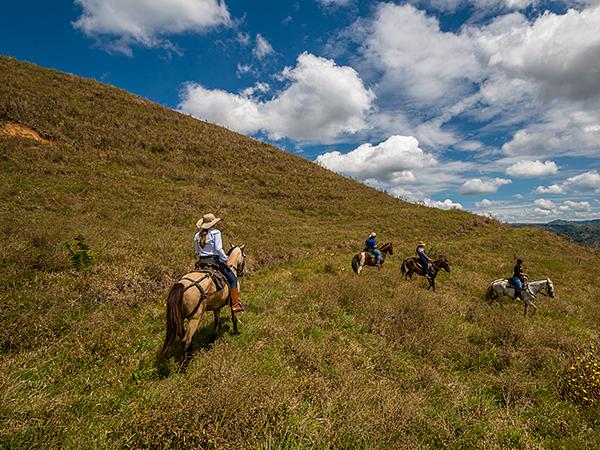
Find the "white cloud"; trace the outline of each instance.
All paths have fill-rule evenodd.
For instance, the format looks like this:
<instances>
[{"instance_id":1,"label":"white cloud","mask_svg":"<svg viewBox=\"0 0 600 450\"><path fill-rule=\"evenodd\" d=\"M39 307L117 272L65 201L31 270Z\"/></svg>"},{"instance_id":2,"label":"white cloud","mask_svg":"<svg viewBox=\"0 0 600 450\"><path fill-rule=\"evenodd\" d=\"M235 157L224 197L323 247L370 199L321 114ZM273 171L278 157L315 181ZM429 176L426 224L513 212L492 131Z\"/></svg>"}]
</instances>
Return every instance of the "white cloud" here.
<instances>
[{"instance_id":1,"label":"white cloud","mask_svg":"<svg viewBox=\"0 0 600 450\"><path fill-rule=\"evenodd\" d=\"M554 184L547 187L539 186L536 188L535 192L541 194L562 194L564 193L564 189L560 185Z\"/></svg>"},{"instance_id":2,"label":"white cloud","mask_svg":"<svg viewBox=\"0 0 600 450\"><path fill-rule=\"evenodd\" d=\"M448 198L443 201L435 201L429 198L425 198L422 202L425 206L432 207L445 210L456 209L463 209L462 203L454 202Z\"/></svg>"},{"instance_id":3,"label":"white cloud","mask_svg":"<svg viewBox=\"0 0 600 450\"><path fill-rule=\"evenodd\" d=\"M562 15L546 12L530 24L525 16L515 14L499 17L488 26L474 33L477 37L477 47L481 57L486 61L489 66L501 70L512 78L532 80L541 87L544 94L550 97L560 96L579 99L600 95L600 79L597 62L600 57L600 7L592 7L579 11L572 8Z\"/></svg>"},{"instance_id":4,"label":"white cloud","mask_svg":"<svg viewBox=\"0 0 600 450\"><path fill-rule=\"evenodd\" d=\"M555 184L547 187L539 186L536 189L536 193L540 193L563 194L568 191L591 191L596 193L600 193L600 175L595 168L589 171L569 178L559 185Z\"/></svg>"},{"instance_id":5,"label":"white cloud","mask_svg":"<svg viewBox=\"0 0 600 450\"><path fill-rule=\"evenodd\" d=\"M236 73L238 77L239 77L244 74L248 73L252 71L252 66L248 64L244 64L238 63L236 69Z\"/></svg>"},{"instance_id":6,"label":"white cloud","mask_svg":"<svg viewBox=\"0 0 600 450\"><path fill-rule=\"evenodd\" d=\"M406 96L424 103L438 101L451 102L471 89L471 83L479 81L481 77L480 65L473 51L469 37L442 31L437 18L429 16L410 5L397 5L390 3L380 3L377 8L374 19L355 27L356 38L362 41L360 52L368 67L381 72L382 77L378 84L378 96Z\"/></svg>"},{"instance_id":7,"label":"white cloud","mask_svg":"<svg viewBox=\"0 0 600 450\"><path fill-rule=\"evenodd\" d=\"M483 179L476 178L464 182L459 191L461 194L466 195L484 194L496 192L500 186L511 183L511 180L499 178L482 180Z\"/></svg>"},{"instance_id":8,"label":"white cloud","mask_svg":"<svg viewBox=\"0 0 600 450\"><path fill-rule=\"evenodd\" d=\"M264 58L270 54L275 53L270 43L260 34L256 34L256 44L253 50L253 54L255 58L260 59Z\"/></svg>"},{"instance_id":9,"label":"white cloud","mask_svg":"<svg viewBox=\"0 0 600 450\"><path fill-rule=\"evenodd\" d=\"M243 46L248 46L250 42L250 36L248 33L244 32L238 32L236 36L236 39L239 44Z\"/></svg>"},{"instance_id":10,"label":"white cloud","mask_svg":"<svg viewBox=\"0 0 600 450\"><path fill-rule=\"evenodd\" d=\"M574 211L587 212L591 212L591 207L590 203L586 201L576 202L571 201L567 200L560 205L559 208L560 211Z\"/></svg>"},{"instance_id":11,"label":"white cloud","mask_svg":"<svg viewBox=\"0 0 600 450\"><path fill-rule=\"evenodd\" d=\"M557 215L556 214L556 212L552 210L540 208L534 208L533 212L534 210L535 215L544 217Z\"/></svg>"},{"instance_id":12,"label":"white cloud","mask_svg":"<svg viewBox=\"0 0 600 450\"><path fill-rule=\"evenodd\" d=\"M548 161L542 162L538 160L534 161L522 160L512 165L506 169L506 173L511 176L519 178L530 178L539 177L556 174L558 171L558 166L552 161Z\"/></svg>"},{"instance_id":13,"label":"white cloud","mask_svg":"<svg viewBox=\"0 0 600 450\"><path fill-rule=\"evenodd\" d=\"M361 145L345 155L337 151L325 153L316 157L316 162L336 172L364 180L370 178L388 181L394 184L414 180L414 176L410 169L420 168L436 164L436 158L420 149L418 141L413 137L401 136L392 136L385 141L375 146L369 143Z\"/></svg>"},{"instance_id":14,"label":"white cloud","mask_svg":"<svg viewBox=\"0 0 600 450\"><path fill-rule=\"evenodd\" d=\"M475 206L479 208L489 208L493 206L501 205L505 203L504 201L493 201L485 198L480 201L475 203Z\"/></svg>"},{"instance_id":15,"label":"white cloud","mask_svg":"<svg viewBox=\"0 0 600 450\"><path fill-rule=\"evenodd\" d=\"M73 23L74 27L80 30L88 36L108 39L107 48L131 55L131 45L136 44L148 47L174 47L163 37L170 34L193 33L202 33L220 25L229 26L231 22L230 14L225 3L219 0L74 0L82 9L82 15Z\"/></svg>"},{"instance_id":16,"label":"white cloud","mask_svg":"<svg viewBox=\"0 0 600 450\"><path fill-rule=\"evenodd\" d=\"M563 184L563 187L567 189L571 189L579 191L593 191L600 194L600 174L594 169L576 176L568 178Z\"/></svg>"},{"instance_id":17,"label":"white cloud","mask_svg":"<svg viewBox=\"0 0 600 450\"><path fill-rule=\"evenodd\" d=\"M536 206L544 210L554 210L558 207L556 205L553 201L544 199L536 199L534 203Z\"/></svg>"},{"instance_id":18,"label":"white cloud","mask_svg":"<svg viewBox=\"0 0 600 450\"><path fill-rule=\"evenodd\" d=\"M538 186L534 191L538 194L564 194L565 192L561 185L555 184L553 184L547 187L542 186Z\"/></svg>"},{"instance_id":19,"label":"white cloud","mask_svg":"<svg viewBox=\"0 0 600 450\"><path fill-rule=\"evenodd\" d=\"M509 155L541 155L546 156L550 155L563 156L597 156L600 152L600 111L594 102L589 105L575 104L557 105L550 107L542 117L543 121L526 126L517 132L510 141L503 145L502 150Z\"/></svg>"},{"instance_id":20,"label":"white cloud","mask_svg":"<svg viewBox=\"0 0 600 450\"><path fill-rule=\"evenodd\" d=\"M333 60L318 57L308 53L304 53L298 56L296 68L286 67L279 78L289 81L289 85L281 92L268 101L263 102L253 98L218 90L211 90L197 84L187 83L182 93L179 109L196 117L220 124L236 131L248 134L264 131L272 139L280 139L286 137L301 141L314 141L325 142L346 133L354 133L367 127L365 116L370 111L375 95L366 88L355 70L347 66L337 66Z\"/></svg>"},{"instance_id":21,"label":"white cloud","mask_svg":"<svg viewBox=\"0 0 600 450\"><path fill-rule=\"evenodd\" d=\"M225 126L241 133L250 134L257 132L264 126L264 115L260 109L262 104L241 95L232 94L222 90L211 90L194 83L186 83L181 95L182 100L178 107L182 111L203 119Z\"/></svg>"}]
</instances>

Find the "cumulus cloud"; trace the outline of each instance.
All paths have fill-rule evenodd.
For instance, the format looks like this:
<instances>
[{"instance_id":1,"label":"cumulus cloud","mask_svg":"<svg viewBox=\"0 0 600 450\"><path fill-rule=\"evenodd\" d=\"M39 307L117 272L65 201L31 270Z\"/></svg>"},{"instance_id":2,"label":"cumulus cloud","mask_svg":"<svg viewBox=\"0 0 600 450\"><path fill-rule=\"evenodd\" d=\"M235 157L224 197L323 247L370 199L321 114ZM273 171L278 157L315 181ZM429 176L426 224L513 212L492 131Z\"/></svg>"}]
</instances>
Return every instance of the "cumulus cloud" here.
<instances>
[{"instance_id":1,"label":"cumulus cloud","mask_svg":"<svg viewBox=\"0 0 600 450\"><path fill-rule=\"evenodd\" d=\"M576 202L567 200L560 205L559 208L560 211L574 211L587 212L591 212L591 207L590 203L586 201Z\"/></svg>"},{"instance_id":2,"label":"cumulus cloud","mask_svg":"<svg viewBox=\"0 0 600 450\"><path fill-rule=\"evenodd\" d=\"M538 186L536 189L536 193L540 193L563 194L568 191L591 191L596 193L600 193L600 175L595 168L589 171L569 178L560 184L554 184L548 187Z\"/></svg>"},{"instance_id":3,"label":"cumulus cloud","mask_svg":"<svg viewBox=\"0 0 600 450\"><path fill-rule=\"evenodd\" d=\"M543 199L539 199L535 200L534 204L538 207L545 210L554 210L556 209L556 205L552 200L548 200L541 198Z\"/></svg>"},{"instance_id":4,"label":"cumulus cloud","mask_svg":"<svg viewBox=\"0 0 600 450\"><path fill-rule=\"evenodd\" d=\"M337 151L325 153L316 157L316 162L336 172L364 180L374 178L396 184L406 181L414 181L414 174L409 170L437 164L436 158L420 149L418 141L414 137L400 136L392 136L385 141L375 146L369 143L361 145L349 153L343 154Z\"/></svg>"},{"instance_id":5,"label":"cumulus cloud","mask_svg":"<svg viewBox=\"0 0 600 450\"><path fill-rule=\"evenodd\" d=\"M501 205L505 203L504 201L493 201L486 198L484 198L484 199L480 201L475 203L475 206L479 208L489 208L493 206Z\"/></svg>"},{"instance_id":6,"label":"cumulus cloud","mask_svg":"<svg viewBox=\"0 0 600 450\"><path fill-rule=\"evenodd\" d=\"M448 198L443 201L435 201L429 198L425 198L421 203L428 207L432 207L445 210L458 209L463 209L462 203L454 202Z\"/></svg>"},{"instance_id":7,"label":"cumulus cloud","mask_svg":"<svg viewBox=\"0 0 600 450\"><path fill-rule=\"evenodd\" d=\"M511 141L504 144L501 150L510 155L537 155L576 156L596 156L600 151L600 111L592 104L588 110L585 105L573 105L555 106L549 109L542 117L543 121L528 125L516 132Z\"/></svg>"},{"instance_id":8,"label":"cumulus cloud","mask_svg":"<svg viewBox=\"0 0 600 450\"><path fill-rule=\"evenodd\" d=\"M543 194L562 194L564 193L564 189L560 185L554 184L547 187L542 186L538 186L535 191L536 193Z\"/></svg>"},{"instance_id":9,"label":"cumulus cloud","mask_svg":"<svg viewBox=\"0 0 600 450\"><path fill-rule=\"evenodd\" d=\"M377 8L374 18L355 30L362 45L360 51L367 65L381 72L382 77L378 84L378 94L398 96L398 89L402 95L422 102L447 101L465 94L471 87L471 83L479 81L481 77L480 67L468 36L441 31L438 18L432 17L410 5L397 5L390 3L381 3ZM452 58L451 64L448 57Z\"/></svg>"},{"instance_id":10,"label":"cumulus cloud","mask_svg":"<svg viewBox=\"0 0 600 450\"><path fill-rule=\"evenodd\" d=\"M261 34L257 34L256 39L256 44L253 50L253 54L255 58L260 59L264 58L270 54L275 53L270 43Z\"/></svg>"},{"instance_id":11,"label":"cumulus cloud","mask_svg":"<svg viewBox=\"0 0 600 450\"><path fill-rule=\"evenodd\" d=\"M556 174L558 171L558 166L552 161L548 161L542 162L538 160L534 161L522 160L512 165L506 169L506 173L511 176L519 178L533 178Z\"/></svg>"},{"instance_id":12,"label":"cumulus cloud","mask_svg":"<svg viewBox=\"0 0 600 450\"><path fill-rule=\"evenodd\" d=\"M489 179L484 180L477 178L465 181L460 188L459 192L464 195L487 194L496 192L500 186L511 183L511 180L499 178Z\"/></svg>"},{"instance_id":13,"label":"cumulus cloud","mask_svg":"<svg viewBox=\"0 0 600 450\"><path fill-rule=\"evenodd\" d=\"M372 91L366 88L358 74L353 68L346 66L339 66L332 60L315 56L308 53L304 53L299 56L295 68L286 67L279 78L289 83L285 89L268 101L260 101L254 98L218 90L212 90L194 83L187 83L182 91L179 109L196 117L217 123L239 132L251 134L263 131L272 139L290 138L301 141L316 141L325 142L346 133L354 133L367 127L365 117L372 107L372 103L375 97Z\"/></svg>"},{"instance_id":14,"label":"cumulus cloud","mask_svg":"<svg viewBox=\"0 0 600 450\"><path fill-rule=\"evenodd\" d=\"M600 175L595 169L569 178L563 183L563 187L567 189L571 189L579 191L592 191L600 194Z\"/></svg>"},{"instance_id":15,"label":"cumulus cloud","mask_svg":"<svg viewBox=\"0 0 600 450\"><path fill-rule=\"evenodd\" d=\"M561 15L549 12L544 13L531 23L524 16L517 14L502 16L477 33L477 48L481 56L489 66L498 69L514 78L534 80L543 90L546 95L552 97L560 96L579 99L600 95L600 74L597 62L600 57L600 7L591 7L580 11L572 9Z\"/></svg>"},{"instance_id":16,"label":"cumulus cloud","mask_svg":"<svg viewBox=\"0 0 600 450\"><path fill-rule=\"evenodd\" d=\"M163 37L171 34L192 33L202 33L220 25L231 26L231 18L225 2L218 0L163 0L159 2L152 0L74 0L82 9L82 15L73 23L74 27L80 30L88 36L108 40L105 44L109 49L131 55L131 46L135 44L147 47L174 47Z\"/></svg>"}]
</instances>

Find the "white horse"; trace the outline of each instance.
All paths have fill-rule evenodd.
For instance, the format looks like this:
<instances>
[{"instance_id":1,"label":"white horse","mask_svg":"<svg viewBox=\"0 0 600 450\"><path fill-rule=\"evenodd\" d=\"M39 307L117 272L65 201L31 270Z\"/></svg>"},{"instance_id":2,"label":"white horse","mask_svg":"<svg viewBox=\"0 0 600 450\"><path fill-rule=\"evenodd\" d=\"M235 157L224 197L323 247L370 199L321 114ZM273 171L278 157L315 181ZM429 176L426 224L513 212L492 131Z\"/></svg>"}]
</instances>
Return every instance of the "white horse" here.
<instances>
[{"instance_id":1,"label":"white horse","mask_svg":"<svg viewBox=\"0 0 600 450\"><path fill-rule=\"evenodd\" d=\"M533 309L532 315L535 314L537 308L533 301L540 292L545 295L542 291L544 288L550 298L555 298L555 290L552 282L548 277L544 280L540 280L526 283L522 291L524 304L524 314L527 315L527 309L530 305ZM509 279L499 279L492 282L486 293L486 299L490 305L495 299L502 306L500 299L505 295L511 298L515 299L515 287L509 284Z\"/></svg>"}]
</instances>

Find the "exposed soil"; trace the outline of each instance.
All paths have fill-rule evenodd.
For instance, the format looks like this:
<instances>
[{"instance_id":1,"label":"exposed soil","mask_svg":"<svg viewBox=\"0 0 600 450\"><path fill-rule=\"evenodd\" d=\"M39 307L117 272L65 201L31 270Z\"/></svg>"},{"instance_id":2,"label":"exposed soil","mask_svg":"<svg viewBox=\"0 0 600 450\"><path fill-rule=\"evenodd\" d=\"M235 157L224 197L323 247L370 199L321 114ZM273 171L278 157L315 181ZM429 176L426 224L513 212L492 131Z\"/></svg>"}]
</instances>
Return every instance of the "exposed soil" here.
<instances>
[{"instance_id":1,"label":"exposed soil","mask_svg":"<svg viewBox=\"0 0 600 450\"><path fill-rule=\"evenodd\" d=\"M50 142L40 136L38 132L26 126L16 123L10 122L6 122L1 125L0 130L0 135L21 137L25 138L32 139L45 144L49 144Z\"/></svg>"}]
</instances>

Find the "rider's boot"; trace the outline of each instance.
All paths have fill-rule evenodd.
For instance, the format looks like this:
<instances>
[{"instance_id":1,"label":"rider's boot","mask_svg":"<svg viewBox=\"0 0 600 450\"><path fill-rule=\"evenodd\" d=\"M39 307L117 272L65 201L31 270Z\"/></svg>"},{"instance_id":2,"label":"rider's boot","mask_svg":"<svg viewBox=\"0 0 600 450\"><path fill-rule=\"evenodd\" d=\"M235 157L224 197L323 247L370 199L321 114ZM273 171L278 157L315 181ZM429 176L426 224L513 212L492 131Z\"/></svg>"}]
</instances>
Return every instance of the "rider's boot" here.
<instances>
[{"instance_id":1,"label":"rider's boot","mask_svg":"<svg viewBox=\"0 0 600 450\"><path fill-rule=\"evenodd\" d=\"M239 289L237 288L230 288L231 304L231 308L232 312L243 312L244 310L243 306L242 305L239 300Z\"/></svg>"}]
</instances>

